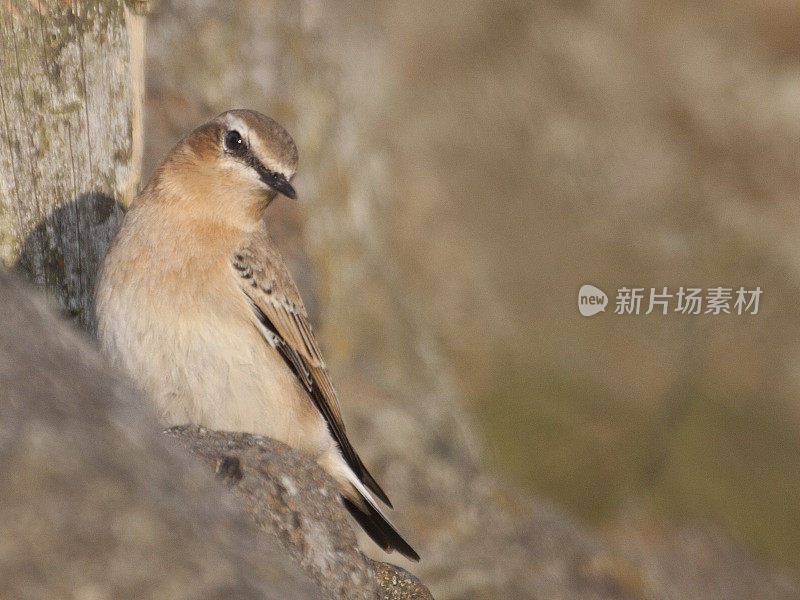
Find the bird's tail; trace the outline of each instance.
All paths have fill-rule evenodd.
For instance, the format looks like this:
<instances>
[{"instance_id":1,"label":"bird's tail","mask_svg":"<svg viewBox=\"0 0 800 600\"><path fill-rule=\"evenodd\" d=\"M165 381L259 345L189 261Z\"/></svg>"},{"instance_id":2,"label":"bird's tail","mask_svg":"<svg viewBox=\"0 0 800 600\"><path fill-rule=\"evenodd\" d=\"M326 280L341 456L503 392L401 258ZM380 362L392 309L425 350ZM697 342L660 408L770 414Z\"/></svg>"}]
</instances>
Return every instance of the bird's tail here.
<instances>
[{"instance_id":1,"label":"bird's tail","mask_svg":"<svg viewBox=\"0 0 800 600\"><path fill-rule=\"evenodd\" d=\"M396 529L382 510L370 492L355 474L348 469L348 481L351 485L352 494L342 496L344 504L353 517L377 545L389 552L396 550L409 559L415 561L419 561L419 556Z\"/></svg>"}]
</instances>

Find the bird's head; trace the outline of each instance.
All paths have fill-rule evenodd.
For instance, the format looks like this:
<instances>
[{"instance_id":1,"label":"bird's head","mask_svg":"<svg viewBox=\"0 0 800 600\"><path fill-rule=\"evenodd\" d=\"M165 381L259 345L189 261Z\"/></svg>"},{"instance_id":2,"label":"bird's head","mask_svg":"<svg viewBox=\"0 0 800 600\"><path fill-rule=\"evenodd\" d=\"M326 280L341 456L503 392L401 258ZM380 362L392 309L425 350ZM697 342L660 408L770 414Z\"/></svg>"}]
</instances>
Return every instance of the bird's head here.
<instances>
[{"instance_id":1,"label":"bird's head","mask_svg":"<svg viewBox=\"0 0 800 600\"><path fill-rule=\"evenodd\" d=\"M294 141L284 128L271 118L252 110L232 110L222 114L198 128L180 142L163 163L154 180L160 194L191 205L192 210L211 214L228 221L260 220L266 207L279 193L295 200L297 196L291 182L297 169L298 155Z\"/></svg>"}]
</instances>

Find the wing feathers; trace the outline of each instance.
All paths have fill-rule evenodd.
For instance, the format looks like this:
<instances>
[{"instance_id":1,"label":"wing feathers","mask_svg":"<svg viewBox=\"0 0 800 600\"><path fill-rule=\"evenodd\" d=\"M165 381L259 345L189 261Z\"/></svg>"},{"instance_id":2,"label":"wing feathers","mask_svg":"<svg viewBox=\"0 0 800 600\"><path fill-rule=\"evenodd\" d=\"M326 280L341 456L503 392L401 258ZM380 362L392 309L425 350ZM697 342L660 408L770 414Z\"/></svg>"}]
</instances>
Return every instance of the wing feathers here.
<instances>
[{"instance_id":1,"label":"wing feathers","mask_svg":"<svg viewBox=\"0 0 800 600\"><path fill-rule=\"evenodd\" d=\"M339 402L295 284L268 238L254 240L250 247L242 249L232 257L231 264L240 278L240 288L249 299L264 336L270 344L277 349L306 389L315 405L325 419L329 429L349 467L377 497L391 507L388 497L366 468L348 440L340 410Z\"/></svg>"},{"instance_id":2,"label":"wing feathers","mask_svg":"<svg viewBox=\"0 0 800 600\"><path fill-rule=\"evenodd\" d=\"M347 438L344 425L338 413L334 413L333 405L327 398L335 398L335 393L325 368L308 365L293 347L284 340L277 329L260 307L251 301L254 311L265 332L270 333L264 337L278 350L295 374L303 383L316 406L327 422L329 429L349 467L354 471L368 488L390 507L392 505L387 495L366 468Z\"/></svg>"}]
</instances>

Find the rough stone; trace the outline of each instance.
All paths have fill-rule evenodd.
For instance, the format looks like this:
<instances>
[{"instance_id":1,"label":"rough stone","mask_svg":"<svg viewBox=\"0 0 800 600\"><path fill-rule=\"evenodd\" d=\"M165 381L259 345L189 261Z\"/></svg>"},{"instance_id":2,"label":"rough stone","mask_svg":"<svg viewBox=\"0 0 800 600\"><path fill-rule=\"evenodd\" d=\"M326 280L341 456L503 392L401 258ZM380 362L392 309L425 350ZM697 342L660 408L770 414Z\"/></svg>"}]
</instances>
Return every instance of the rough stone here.
<instances>
[{"instance_id":1,"label":"rough stone","mask_svg":"<svg viewBox=\"0 0 800 600\"><path fill-rule=\"evenodd\" d=\"M363 555L359 549L351 520L340 500L335 484L328 474L313 461L280 442L260 436L243 433L212 431L194 425L169 428L166 433L204 461L220 477L230 484L260 528L275 535L294 559L300 563L334 599L369 599L377 597L391 599L431 599L430 593L418 579L403 569L388 563L375 562Z\"/></svg>"}]
</instances>

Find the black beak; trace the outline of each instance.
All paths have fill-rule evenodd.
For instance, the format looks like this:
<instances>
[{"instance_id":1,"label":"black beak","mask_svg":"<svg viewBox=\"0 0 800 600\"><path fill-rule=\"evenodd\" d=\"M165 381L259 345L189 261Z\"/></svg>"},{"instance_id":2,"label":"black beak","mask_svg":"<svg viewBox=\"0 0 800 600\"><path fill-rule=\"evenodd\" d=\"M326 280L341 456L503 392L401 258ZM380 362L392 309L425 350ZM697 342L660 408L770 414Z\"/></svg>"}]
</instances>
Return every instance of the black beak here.
<instances>
[{"instance_id":1,"label":"black beak","mask_svg":"<svg viewBox=\"0 0 800 600\"><path fill-rule=\"evenodd\" d=\"M258 169L260 179L271 188L280 193L292 199L296 199L297 197L296 191L284 175L262 167Z\"/></svg>"}]
</instances>

